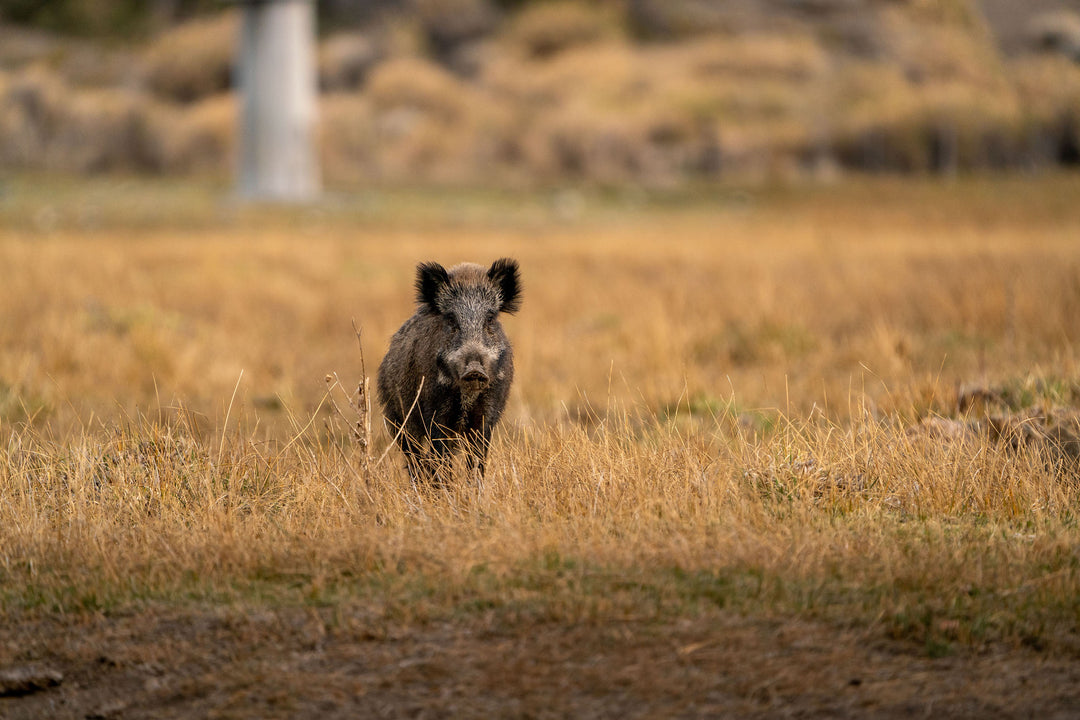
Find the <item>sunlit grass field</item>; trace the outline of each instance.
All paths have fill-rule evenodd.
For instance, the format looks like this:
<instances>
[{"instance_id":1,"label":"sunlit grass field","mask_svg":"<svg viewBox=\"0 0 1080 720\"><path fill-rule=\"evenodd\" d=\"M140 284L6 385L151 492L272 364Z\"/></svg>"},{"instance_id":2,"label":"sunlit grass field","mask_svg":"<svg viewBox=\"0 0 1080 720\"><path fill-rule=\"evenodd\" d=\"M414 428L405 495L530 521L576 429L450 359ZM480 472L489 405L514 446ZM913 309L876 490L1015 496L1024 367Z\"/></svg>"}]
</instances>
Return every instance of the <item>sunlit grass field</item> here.
<instances>
[{"instance_id":1,"label":"sunlit grass field","mask_svg":"<svg viewBox=\"0 0 1080 720\"><path fill-rule=\"evenodd\" d=\"M952 180L863 178L807 187L706 186L661 194L596 189L519 192L361 188L335 191L316 207L266 208L237 205L225 188L167 181L10 178L0 188L0 614L115 612L178 604L358 606L407 623L488 612L508 622L673 618L723 611L772 617L807 617L917 643L933 654L995 642L1080 653L1080 367L1080 176ZM481 492L464 480L440 492L412 486L375 410L368 422L348 404L365 373L373 377L390 335L413 310L413 270L420 260L488 262L504 255L520 260L524 284L523 309L503 322L515 348L517 378Z\"/></svg>"}]
</instances>

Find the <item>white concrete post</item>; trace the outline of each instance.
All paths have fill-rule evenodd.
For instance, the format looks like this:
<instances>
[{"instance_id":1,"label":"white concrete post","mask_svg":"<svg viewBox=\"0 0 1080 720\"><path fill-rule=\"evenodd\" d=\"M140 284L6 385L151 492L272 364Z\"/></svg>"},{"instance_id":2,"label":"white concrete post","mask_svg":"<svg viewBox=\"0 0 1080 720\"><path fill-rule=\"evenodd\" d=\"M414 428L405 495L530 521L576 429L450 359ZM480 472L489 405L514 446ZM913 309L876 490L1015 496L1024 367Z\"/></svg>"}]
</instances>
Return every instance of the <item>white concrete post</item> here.
<instances>
[{"instance_id":1,"label":"white concrete post","mask_svg":"<svg viewBox=\"0 0 1080 720\"><path fill-rule=\"evenodd\" d=\"M314 2L310 0L239 0L243 13L237 75L240 94L239 161L238 193L244 198L289 201L312 200L320 191L318 163L314 145L314 135L317 107Z\"/></svg>"}]
</instances>

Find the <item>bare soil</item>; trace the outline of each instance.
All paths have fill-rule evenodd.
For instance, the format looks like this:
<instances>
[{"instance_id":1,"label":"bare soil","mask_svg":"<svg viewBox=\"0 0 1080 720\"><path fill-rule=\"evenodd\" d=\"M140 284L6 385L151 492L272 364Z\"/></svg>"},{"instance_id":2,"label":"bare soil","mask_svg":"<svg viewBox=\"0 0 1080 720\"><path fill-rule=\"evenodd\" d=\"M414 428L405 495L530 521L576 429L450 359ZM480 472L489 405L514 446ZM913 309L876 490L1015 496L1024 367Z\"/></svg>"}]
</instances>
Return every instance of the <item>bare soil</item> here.
<instances>
[{"instance_id":1,"label":"bare soil","mask_svg":"<svg viewBox=\"0 0 1080 720\"><path fill-rule=\"evenodd\" d=\"M164 609L117 616L4 620L0 627L0 671L63 679L35 688L0 692L0 718L29 718L530 717L1002 717L1074 718L1080 715L1080 658L1023 647L991 647L933 659L923 648L870 633L799 620L773 620L724 614L665 622L633 619L572 624L504 621L481 613L451 622L393 623L361 610L294 608L281 610Z\"/></svg>"}]
</instances>

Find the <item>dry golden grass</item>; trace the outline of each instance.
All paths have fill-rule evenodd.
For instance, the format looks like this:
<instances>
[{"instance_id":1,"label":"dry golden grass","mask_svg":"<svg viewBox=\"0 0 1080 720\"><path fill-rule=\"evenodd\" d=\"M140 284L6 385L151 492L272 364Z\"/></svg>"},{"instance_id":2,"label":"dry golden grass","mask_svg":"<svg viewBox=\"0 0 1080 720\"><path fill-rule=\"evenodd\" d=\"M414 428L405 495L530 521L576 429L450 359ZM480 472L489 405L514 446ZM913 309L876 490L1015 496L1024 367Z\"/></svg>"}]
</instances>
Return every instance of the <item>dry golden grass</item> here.
<instances>
[{"instance_id":1,"label":"dry golden grass","mask_svg":"<svg viewBox=\"0 0 1080 720\"><path fill-rule=\"evenodd\" d=\"M1075 436L1080 390L1076 351L1080 328L1080 217L1075 176L906 184L890 180L801 190L704 188L696 195L645 197L372 191L333 198L311 211L234 207L210 189L112 181L86 186L15 179L0 210L0 267L7 267L0 304L0 600L4 613L112 610L152 602L331 604L359 598L406 622L492 610L516 620L692 616L719 608L817 619L922 643L930 653L1000 641L1076 651L1079 572ZM350 392L361 377L351 318L362 324L367 369L373 373L390 334L411 311L413 267L418 260L483 260L505 255L520 259L526 284L523 311L505 322L516 351L518 379L496 442L483 495L464 483L438 493L412 488L376 417L370 458L352 442L347 420L328 409L324 376L335 370ZM1001 417L1062 439L1059 443L991 429ZM959 413L964 386L981 388L985 406Z\"/></svg>"}]
</instances>

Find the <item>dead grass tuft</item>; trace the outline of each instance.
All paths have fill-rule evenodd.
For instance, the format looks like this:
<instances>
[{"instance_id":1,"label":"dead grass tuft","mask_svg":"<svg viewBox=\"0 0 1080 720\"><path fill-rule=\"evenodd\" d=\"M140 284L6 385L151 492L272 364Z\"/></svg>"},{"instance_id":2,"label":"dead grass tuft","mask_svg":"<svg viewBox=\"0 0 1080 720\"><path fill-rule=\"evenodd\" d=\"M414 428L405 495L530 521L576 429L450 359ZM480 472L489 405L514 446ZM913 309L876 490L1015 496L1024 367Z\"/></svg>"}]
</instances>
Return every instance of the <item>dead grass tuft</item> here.
<instances>
[{"instance_id":1,"label":"dead grass tuft","mask_svg":"<svg viewBox=\"0 0 1080 720\"><path fill-rule=\"evenodd\" d=\"M371 148L377 177L398 180L421 178L443 182L469 177L473 168L480 166L496 168L503 153L504 141L512 134L511 117L500 104L483 91L472 87L434 64L418 58L400 58L383 63L371 76L366 95L372 114L371 139L367 146ZM362 110L363 105L342 99L335 111L344 112ZM324 138L336 145L335 139L324 133ZM346 136L361 142L354 132ZM334 122L344 119L344 115L336 115Z\"/></svg>"},{"instance_id":2,"label":"dead grass tuft","mask_svg":"<svg viewBox=\"0 0 1080 720\"><path fill-rule=\"evenodd\" d=\"M38 66L0 84L0 127L4 136L0 142L0 155L15 167L43 167L55 170L72 170L83 173L122 170L160 171L167 161L158 144L168 122L168 110L146 97L112 89L75 91L54 74Z\"/></svg>"},{"instance_id":3,"label":"dead grass tuft","mask_svg":"<svg viewBox=\"0 0 1080 720\"><path fill-rule=\"evenodd\" d=\"M239 12L223 12L213 16L192 20L160 35L146 51L147 83L152 92L166 99L181 102L189 102L225 91L232 85L233 61L239 37Z\"/></svg>"},{"instance_id":4,"label":"dead grass tuft","mask_svg":"<svg viewBox=\"0 0 1080 720\"><path fill-rule=\"evenodd\" d=\"M165 146L162 151L167 158L169 167L181 172L224 175L231 169L235 157L236 139L238 124L238 101L233 93L223 93L205 98L186 106L174 114L169 122L174 124L159 134L157 139Z\"/></svg>"},{"instance_id":5,"label":"dead grass tuft","mask_svg":"<svg viewBox=\"0 0 1080 720\"><path fill-rule=\"evenodd\" d=\"M502 40L527 57L539 59L549 58L571 48L591 44L603 39L619 35L617 21L601 7L565 0L554 2L534 4L529 5L513 19L510 29L506 33Z\"/></svg>"},{"instance_id":6,"label":"dead grass tuft","mask_svg":"<svg viewBox=\"0 0 1080 720\"><path fill-rule=\"evenodd\" d=\"M369 73L382 58L382 50L370 34L358 33L339 33L330 37L320 44L318 50L318 69L320 89L325 92L339 92L359 89L364 83Z\"/></svg>"}]
</instances>

